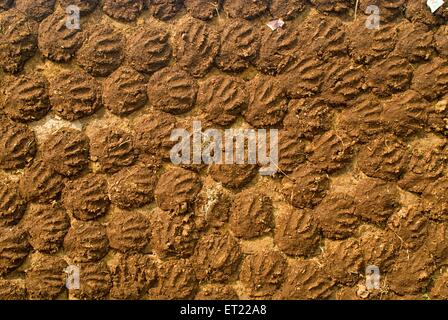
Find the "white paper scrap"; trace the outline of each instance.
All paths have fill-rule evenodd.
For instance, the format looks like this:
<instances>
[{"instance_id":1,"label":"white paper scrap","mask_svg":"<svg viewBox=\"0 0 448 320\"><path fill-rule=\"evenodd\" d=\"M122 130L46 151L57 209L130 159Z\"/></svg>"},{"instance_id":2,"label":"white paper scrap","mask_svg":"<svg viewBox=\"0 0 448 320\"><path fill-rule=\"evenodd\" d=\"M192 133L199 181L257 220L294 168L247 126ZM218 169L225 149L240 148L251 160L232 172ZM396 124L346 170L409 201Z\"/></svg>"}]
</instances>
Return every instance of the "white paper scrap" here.
<instances>
[{"instance_id":1,"label":"white paper scrap","mask_svg":"<svg viewBox=\"0 0 448 320\"><path fill-rule=\"evenodd\" d=\"M433 13L439 9L444 3L444 1L442 0L427 0L427 4L431 10L432 14Z\"/></svg>"},{"instance_id":2,"label":"white paper scrap","mask_svg":"<svg viewBox=\"0 0 448 320\"><path fill-rule=\"evenodd\" d=\"M275 31L276 30L279 28L284 27L282 26L286 23L281 19L276 19L278 20L273 20L268 23L267 24L268 27L272 29L271 30Z\"/></svg>"}]
</instances>

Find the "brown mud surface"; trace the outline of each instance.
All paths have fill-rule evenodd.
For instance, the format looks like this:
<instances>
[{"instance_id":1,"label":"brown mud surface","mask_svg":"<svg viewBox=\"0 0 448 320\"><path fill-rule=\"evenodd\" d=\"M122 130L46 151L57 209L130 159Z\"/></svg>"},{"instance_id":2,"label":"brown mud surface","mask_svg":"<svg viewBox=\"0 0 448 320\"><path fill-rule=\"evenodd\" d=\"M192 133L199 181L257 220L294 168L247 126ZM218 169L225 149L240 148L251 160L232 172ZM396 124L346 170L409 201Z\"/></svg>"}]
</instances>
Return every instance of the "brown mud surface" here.
<instances>
[{"instance_id":1,"label":"brown mud surface","mask_svg":"<svg viewBox=\"0 0 448 320\"><path fill-rule=\"evenodd\" d=\"M424 0L152 0L17 0L0 2L0 299L448 299L448 4L432 15ZM173 165L170 160L172 130L182 128L191 131L194 120L202 120L202 127L220 130L232 128L279 129L279 171L273 176L260 176L258 164ZM76 4L81 11L80 29L67 29L65 8ZM80 289L66 289L66 266L80 267ZM366 28L368 5L380 6L381 23L379 29ZM377 266L381 274L380 288L366 288L366 267ZM265 24L280 17L286 23L274 32Z\"/></svg>"}]
</instances>

